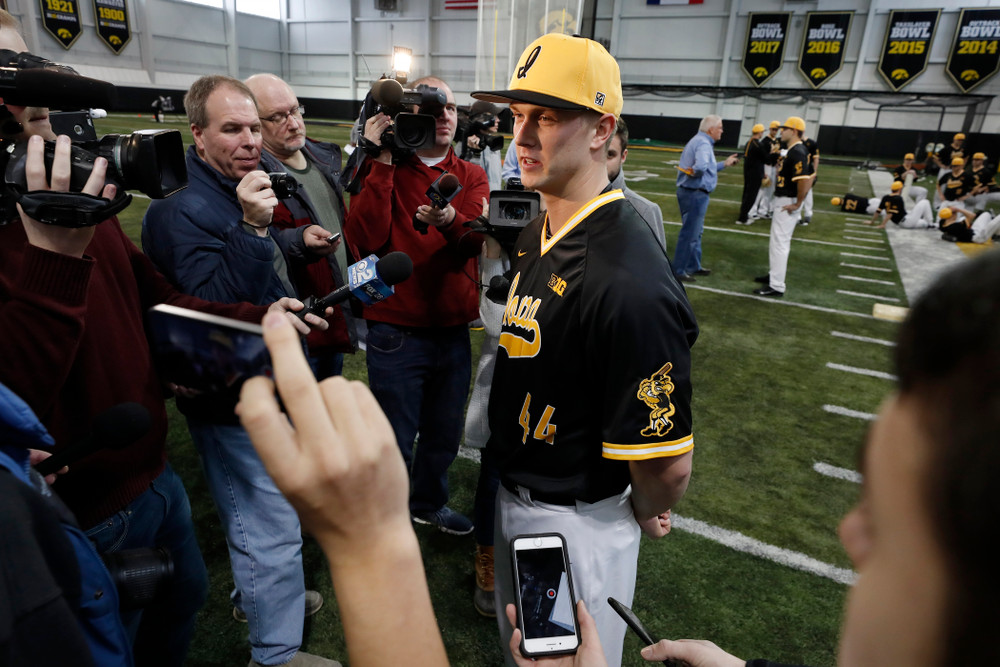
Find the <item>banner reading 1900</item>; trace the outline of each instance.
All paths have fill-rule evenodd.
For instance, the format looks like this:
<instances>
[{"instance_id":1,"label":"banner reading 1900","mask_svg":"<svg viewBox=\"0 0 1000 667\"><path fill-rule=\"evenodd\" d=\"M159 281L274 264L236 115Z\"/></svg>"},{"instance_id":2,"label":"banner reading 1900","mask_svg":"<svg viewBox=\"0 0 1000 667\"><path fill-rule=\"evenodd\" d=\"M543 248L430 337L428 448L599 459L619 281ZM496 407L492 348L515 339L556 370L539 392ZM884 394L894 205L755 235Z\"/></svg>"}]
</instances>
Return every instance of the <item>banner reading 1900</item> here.
<instances>
[{"instance_id":1,"label":"banner reading 1900","mask_svg":"<svg viewBox=\"0 0 1000 667\"><path fill-rule=\"evenodd\" d=\"M854 11L845 12L808 12L802 48L799 61L799 70L814 89L818 88L839 72L842 67Z\"/></svg>"},{"instance_id":2,"label":"banner reading 1900","mask_svg":"<svg viewBox=\"0 0 1000 667\"><path fill-rule=\"evenodd\" d=\"M753 13L749 15L747 36L742 66L748 76L758 88L781 69L790 12L778 12L776 13Z\"/></svg>"},{"instance_id":3,"label":"banner reading 1900","mask_svg":"<svg viewBox=\"0 0 1000 667\"><path fill-rule=\"evenodd\" d=\"M39 0L42 24L45 30L62 45L65 49L69 49L81 34L81 30L77 0Z\"/></svg>"},{"instance_id":4,"label":"banner reading 1900","mask_svg":"<svg viewBox=\"0 0 1000 667\"><path fill-rule=\"evenodd\" d=\"M890 14L879 65L879 71L890 87L896 92L921 74L927 67L931 45L941 11L941 9L916 11L906 10L892 10Z\"/></svg>"},{"instance_id":5,"label":"banner reading 1900","mask_svg":"<svg viewBox=\"0 0 1000 667\"><path fill-rule=\"evenodd\" d=\"M1000 67L1000 49L997 44L1000 40L1000 9L962 9L947 65L946 70L962 92L968 93L994 75Z\"/></svg>"},{"instance_id":6,"label":"banner reading 1900","mask_svg":"<svg viewBox=\"0 0 1000 667\"><path fill-rule=\"evenodd\" d=\"M97 33L100 38L116 55L120 53L131 39L131 35L126 0L93 0Z\"/></svg>"}]
</instances>

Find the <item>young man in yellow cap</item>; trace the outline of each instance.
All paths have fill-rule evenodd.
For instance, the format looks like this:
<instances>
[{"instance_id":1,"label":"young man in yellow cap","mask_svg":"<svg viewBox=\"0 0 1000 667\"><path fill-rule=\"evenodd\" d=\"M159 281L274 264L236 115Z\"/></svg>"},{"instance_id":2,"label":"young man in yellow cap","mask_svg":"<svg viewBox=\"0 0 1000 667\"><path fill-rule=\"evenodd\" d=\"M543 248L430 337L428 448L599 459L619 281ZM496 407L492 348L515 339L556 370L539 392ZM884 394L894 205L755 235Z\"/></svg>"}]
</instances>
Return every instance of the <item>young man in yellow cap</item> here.
<instances>
[{"instance_id":1,"label":"young man in yellow cap","mask_svg":"<svg viewBox=\"0 0 1000 667\"><path fill-rule=\"evenodd\" d=\"M918 203L927 198L927 189L921 186L913 185L913 182L919 177L914 167L914 159L915 157L913 153L905 153L902 164L898 165L893 171L894 182L900 182L902 185L902 196L908 196Z\"/></svg>"},{"instance_id":2,"label":"young man in yellow cap","mask_svg":"<svg viewBox=\"0 0 1000 667\"><path fill-rule=\"evenodd\" d=\"M933 161L940 170L939 176L948 171L952 161L956 157L964 159L967 152L964 145L966 137L964 133L956 133L953 137L952 143L943 147L942 149L932 156Z\"/></svg>"},{"instance_id":3,"label":"young man in yellow cap","mask_svg":"<svg viewBox=\"0 0 1000 667\"><path fill-rule=\"evenodd\" d=\"M473 92L473 98L510 103L514 119L514 138L524 186L541 193L545 211L523 229L512 252L512 279L502 324L489 409L491 436L486 448L500 469L495 548L495 591L501 636L506 647L513 631L504 610L515 598L508 541L520 534L555 532L565 536L575 590L593 614L609 665L620 665L625 626L605 602L610 595L629 605L634 591L640 533L660 538L669 531L669 511L685 491L690 474L693 443L691 411L690 348L697 335L697 324L684 292L650 230L620 190L610 189L605 157L623 104L618 64L601 45L588 39L553 33L535 40L521 55L507 90Z\"/></svg>"},{"instance_id":4,"label":"young man in yellow cap","mask_svg":"<svg viewBox=\"0 0 1000 667\"><path fill-rule=\"evenodd\" d=\"M748 140L744 150L744 161L743 165L744 181L740 212L736 224L747 225L752 223L749 217L751 210L756 202L765 173L765 162L767 155L764 148L761 144L761 140L764 130L763 124L757 123L752 128L752 135Z\"/></svg>"},{"instance_id":5,"label":"young man in yellow cap","mask_svg":"<svg viewBox=\"0 0 1000 667\"><path fill-rule=\"evenodd\" d=\"M760 142L765 154L764 178L756 201L750 213L750 218L770 218L772 214L771 207L774 189L774 183L777 173L777 162L780 157L780 138L779 134L780 122L776 120L772 120L769 125L768 133L762 137Z\"/></svg>"},{"instance_id":6,"label":"young man in yellow cap","mask_svg":"<svg viewBox=\"0 0 1000 667\"><path fill-rule=\"evenodd\" d=\"M783 297L785 290L785 279L791 239L801 214L800 210L813 183L809 153L802 142L806 127L803 118L790 116L781 127L781 138L786 147L784 156L780 161L775 186L775 193L769 245L769 273L755 278L755 282L762 283L762 287L752 290L755 295L776 298Z\"/></svg>"},{"instance_id":7,"label":"young man in yellow cap","mask_svg":"<svg viewBox=\"0 0 1000 667\"><path fill-rule=\"evenodd\" d=\"M940 202L946 204L958 202L964 205L972 190L972 179L965 173L965 160L960 157L953 157L950 163L950 170L940 176L937 186L937 195Z\"/></svg>"},{"instance_id":8,"label":"young man in yellow cap","mask_svg":"<svg viewBox=\"0 0 1000 667\"><path fill-rule=\"evenodd\" d=\"M966 205L974 209L982 209L988 203L1000 201L1000 190L995 181L996 169L986 165L987 156L981 152L975 152L972 157L971 163L966 170L966 175L970 178L972 188L969 196L966 200Z\"/></svg>"},{"instance_id":9,"label":"young man in yellow cap","mask_svg":"<svg viewBox=\"0 0 1000 667\"><path fill-rule=\"evenodd\" d=\"M884 230L889 219L901 228L908 229L923 229L935 227L934 215L929 201L925 198L918 202L908 214L906 210L902 192L904 187L902 181L894 181L891 186L891 193L882 197L877 209L873 214L872 219L866 224L874 224L881 212L882 221L878 228Z\"/></svg>"}]
</instances>

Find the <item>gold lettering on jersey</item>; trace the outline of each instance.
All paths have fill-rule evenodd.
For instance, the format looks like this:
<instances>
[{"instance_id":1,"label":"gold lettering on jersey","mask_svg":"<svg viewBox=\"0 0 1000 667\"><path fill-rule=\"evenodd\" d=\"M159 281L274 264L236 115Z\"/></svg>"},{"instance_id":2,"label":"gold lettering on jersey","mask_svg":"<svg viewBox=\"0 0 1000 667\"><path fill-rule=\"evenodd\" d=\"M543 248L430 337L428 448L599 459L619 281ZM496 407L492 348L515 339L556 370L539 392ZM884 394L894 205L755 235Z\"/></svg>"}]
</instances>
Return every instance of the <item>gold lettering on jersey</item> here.
<instances>
[{"instance_id":1,"label":"gold lettering on jersey","mask_svg":"<svg viewBox=\"0 0 1000 667\"><path fill-rule=\"evenodd\" d=\"M675 388L668 374L672 368L672 364L668 362L648 378L642 380L636 397L650 407L649 425L641 430L641 435L645 437L660 437L665 435L673 428L673 423L669 418L675 413L675 409L670 400L670 396Z\"/></svg>"},{"instance_id":2,"label":"gold lettering on jersey","mask_svg":"<svg viewBox=\"0 0 1000 667\"><path fill-rule=\"evenodd\" d=\"M542 301L529 295L518 297L515 294L520 278L520 271L512 280L501 324L503 328L509 326L522 329L527 333L523 336L507 331L500 333L499 346L505 349L511 358L522 357L528 358L536 356L540 350L541 342L540 326L535 318Z\"/></svg>"},{"instance_id":3,"label":"gold lettering on jersey","mask_svg":"<svg viewBox=\"0 0 1000 667\"><path fill-rule=\"evenodd\" d=\"M567 286L567 282L553 273L550 276L547 286L559 296L563 296L565 289Z\"/></svg>"}]
</instances>

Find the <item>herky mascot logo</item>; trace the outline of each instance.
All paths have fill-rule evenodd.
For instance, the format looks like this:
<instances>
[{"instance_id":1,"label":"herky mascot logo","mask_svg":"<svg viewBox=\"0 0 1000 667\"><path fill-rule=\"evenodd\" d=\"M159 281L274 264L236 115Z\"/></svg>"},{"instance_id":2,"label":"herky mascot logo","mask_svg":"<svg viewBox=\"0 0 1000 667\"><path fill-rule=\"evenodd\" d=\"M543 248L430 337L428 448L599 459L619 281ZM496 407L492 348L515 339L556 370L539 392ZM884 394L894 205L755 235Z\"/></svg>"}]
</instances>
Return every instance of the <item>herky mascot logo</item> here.
<instances>
[{"instance_id":1,"label":"herky mascot logo","mask_svg":"<svg viewBox=\"0 0 1000 667\"><path fill-rule=\"evenodd\" d=\"M649 425L641 430L641 435L645 437L663 437L672 429L673 424L670 418L675 413L675 409L669 398L675 387L668 374L672 369L672 364L667 362L651 376L642 380L637 393L637 398L650 407Z\"/></svg>"}]
</instances>

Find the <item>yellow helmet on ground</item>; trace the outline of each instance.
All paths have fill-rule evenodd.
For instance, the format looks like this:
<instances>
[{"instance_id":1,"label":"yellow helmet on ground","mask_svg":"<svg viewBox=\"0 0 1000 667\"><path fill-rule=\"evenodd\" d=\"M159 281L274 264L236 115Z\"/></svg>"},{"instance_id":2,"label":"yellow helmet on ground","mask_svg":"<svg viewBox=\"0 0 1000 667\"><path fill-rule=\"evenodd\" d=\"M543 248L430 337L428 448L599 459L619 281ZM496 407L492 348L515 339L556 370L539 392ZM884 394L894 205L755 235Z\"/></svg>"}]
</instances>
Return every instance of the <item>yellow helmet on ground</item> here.
<instances>
[{"instance_id":1,"label":"yellow helmet on ground","mask_svg":"<svg viewBox=\"0 0 1000 667\"><path fill-rule=\"evenodd\" d=\"M943 219L947 219L952 217L953 213L950 208L946 207L940 209L939 213L939 217Z\"/></svg>"},{"instance_id":2,"label":"yellow helmet on ground","mask_svg":"<svg viewBox=\"0 0 1000 667\"><path fill-rule=\"evenodd\" d=\"M838 206L839 207L841 205L842 201L841 197L837 197L835 196L830 200L832 205L834 206Z\"/></svg>"}]
</instances>

